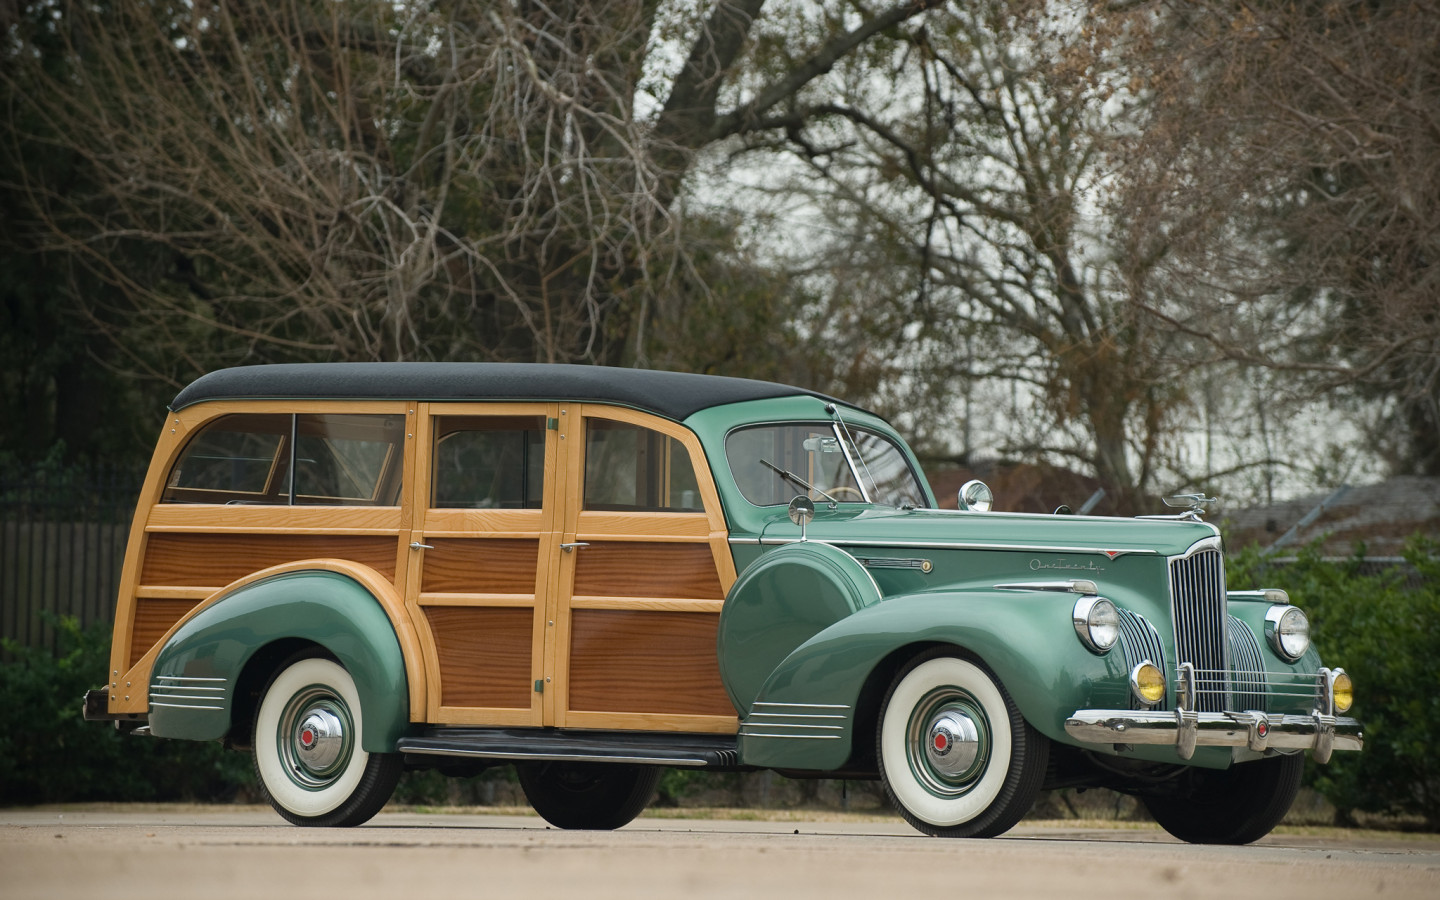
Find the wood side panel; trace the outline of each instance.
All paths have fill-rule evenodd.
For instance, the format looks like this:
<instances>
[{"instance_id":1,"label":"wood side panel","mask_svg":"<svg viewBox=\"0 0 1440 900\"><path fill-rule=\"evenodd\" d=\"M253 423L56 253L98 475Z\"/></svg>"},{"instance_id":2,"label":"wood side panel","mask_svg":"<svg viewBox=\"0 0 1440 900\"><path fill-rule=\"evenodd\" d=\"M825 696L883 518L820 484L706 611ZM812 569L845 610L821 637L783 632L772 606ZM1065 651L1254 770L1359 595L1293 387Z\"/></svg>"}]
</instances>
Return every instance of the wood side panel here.
<instances>
[{"instance_id":1,"label":"wood side panel","mask_svg":"<svg viewBox=\"0 0 1440 900\"><path fill-rule=\"evenodd\" d=\"M425 614L435 639L440 675L440 705L448 707L493 707L527 709L531 707L533 692L531 652L534 612L531 608L427 607Z\"/></svg>"},{"instance_id":2,"label":"wood side panel","mask_svg":"<svg viewBox=\"0 0 1440 900\"><path fill-rule=\"evenodd\" d=\"M422 585L420 590L426 593L493 593L534 595L536 587L539 540L535 539L462 539L430 538L426 541L434 548L424 550Z\"/></svg>"},{"instance_id":3,"label":"wood side panel","mask_svg":"<svg viewBox=\"0 0 1440 900\"><path fill-rule=\"evenodd\" d=\"M163 598L141 598L136 601L131 636L127 669L132 666L183 616L198 604L200 600Z\"/></svg>"},{"instance_id":4,"label":"wood side panel","mask_svg":"<svg viewBox=\"0 0 1440 900\"><path fill-rule=\"evenodd\" d=\"M283 563L315 558L345 559L371 567L393 582L396 568L396 536L341 536L274 534L188 534L154 533L148 536L140 582L145 585L183 585L221 587L259 570Z\"/></svg>"},{"instance_id":5,"label":"wood side panel","mask_svg":"<svg viewBox=\"0 0 1440 900\"><path fill-rule=\"evenodd\" d=\"M575 610L572 619L569 668L568 708L575 711L731 716L736 713L721 683L715 651L718 616L707 614L639 611Z\"/></svg>"},{"instance_id":6,"label":"wood side panel","mask_svg":"<svg viewBox=\"0 0 1440 900\"><path fill-rule=\"evenodd\" d=\"M681 543L592 541L589 546L577 549L573 593L577 596L623 596L677 599L723 599L724 595L709 543Z\"/></svg>"}]
</instances>

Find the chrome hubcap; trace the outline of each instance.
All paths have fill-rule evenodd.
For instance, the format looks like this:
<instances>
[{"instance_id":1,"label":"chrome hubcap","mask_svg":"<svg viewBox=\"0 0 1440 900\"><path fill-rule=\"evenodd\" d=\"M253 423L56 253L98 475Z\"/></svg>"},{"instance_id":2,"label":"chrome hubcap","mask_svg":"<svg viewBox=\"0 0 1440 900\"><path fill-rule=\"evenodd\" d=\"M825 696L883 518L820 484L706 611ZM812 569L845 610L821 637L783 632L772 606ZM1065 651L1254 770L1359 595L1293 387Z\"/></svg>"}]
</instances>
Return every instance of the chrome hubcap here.
<instances>
[{"instance_id":1,"label":"chrome hubcap","mask_svg":"<svg viewBox=\"0 0 1440 900\"><path fill-rule=\"evenodd\" d=\"M930 766L943 777L951 779L960 779L970 772L980 752L979 730L974 721L965 712L955 709L946 709L933 719L929 727L926 755Z\"/></svg>"},{"instance_id":2,"label":"chrome hubcap","mask_svg":"<svg viewBox=\"0 0 1440 900\"><path fill-rule=\"evenodd\" d=\"M322 790L343 774L354 749L355 731L352 718L345 703L327 688L318 685L299 692L286 704L275 738L287 774L296 785L309 790Z\"/></svg>"},{"instance_id":3,"label":"chrome hubcap","mask_svg":"<svg viewBox=\"0 0 1440 900\"><path fill-rule=\"evenodd\" d=\"M297 758L303 766L314 772L324 771L334 765L341 755L345 744L344 726L340 718L327 709L316 707L306 712L302 717L295 736Z\"/></svg>"},{"instance_id":4,"label":"chrome hubcap","mask_svg":"<svg viewBox=\"0 0 1440 900\"><path fill-rule=\"evenodd\" d=\"M988 723L982 707L967 693L955 687L946 687L932 692L917 705L910 719L907 744L911 768L917 780L930 792L941 797L956 797L967 793L982 776L989 761L991 740Z\"/></svg>"}]
</instances>

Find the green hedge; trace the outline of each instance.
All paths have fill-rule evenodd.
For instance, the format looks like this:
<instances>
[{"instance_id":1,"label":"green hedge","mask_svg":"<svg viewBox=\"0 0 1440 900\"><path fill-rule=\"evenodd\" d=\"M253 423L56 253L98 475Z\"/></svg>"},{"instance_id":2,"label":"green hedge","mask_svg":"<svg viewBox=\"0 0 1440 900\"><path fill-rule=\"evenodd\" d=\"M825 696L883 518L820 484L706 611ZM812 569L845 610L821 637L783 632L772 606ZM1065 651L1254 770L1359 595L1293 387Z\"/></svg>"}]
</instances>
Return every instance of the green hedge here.
<instances>
[{"instance_id":1,"label":"green hedge","mask_svg":"<svg viewBox=\"0 0 1440 900\"><path fill-rule=\"evenodd\" d=\"M1406 584L1406 572L1398 567L1372 575L1363 572L1364 546L1357 547L1351 558L1338 562L1321 559L1317 545L1302 550L1295 561L1278 564L1267 560L1253 547L1230 556L1227 576L1231 588L1283 587L1311 619L1313 641L1327 665L1343 667L1354 680L1356 699L1352 714L1364 724L1365 749L1358 753L1335 753L1329 765L1309 764L1306 781L1335 806L1339 823L1349 823L1356 811L1420 818L1432 830L1440 827L1440 668L1440 543L1417 537L1408 542L1404 557L1420 576L1420 585Z\"/></svg>"},{"instance_id":2,"label":"green hedge","mask_svg":"<svg viewBox=\"0 0 1440 900\"><path fill-rule=\"evenodd\" d=\"M224 751L219 744L158 740L121 734L107 724L84 721L80 710L85 691L101 684L108 666L110 626L102 621L82 631L72 617L52 621L58 631L55 653L4 641L7 660L0 668L0 768L0 804L22 804L80 801L227 801L254 783L249 755Z\"/></svg>"}]
</instances>

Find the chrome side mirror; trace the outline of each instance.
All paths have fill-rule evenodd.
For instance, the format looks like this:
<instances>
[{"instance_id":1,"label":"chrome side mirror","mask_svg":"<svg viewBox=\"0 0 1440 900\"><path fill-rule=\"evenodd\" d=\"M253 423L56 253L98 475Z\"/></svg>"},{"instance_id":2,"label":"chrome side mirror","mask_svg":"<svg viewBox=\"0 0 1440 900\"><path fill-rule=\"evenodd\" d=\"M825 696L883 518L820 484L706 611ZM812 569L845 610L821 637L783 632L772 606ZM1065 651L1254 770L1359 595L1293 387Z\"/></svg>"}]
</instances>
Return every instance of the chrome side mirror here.
<instances>
[{"instance_id":1,"label":"chrome side mirror","mask_svg":"<svg viewBox=\"0 0 1440 900\"><path fill-rule=\"evenodd\" d=\"M788 508L788 514L791 521L801 528L801 540L806 541L806 528L808 524L815 517L815 507L813 502L807 497L803 495L797 495L791 501Z\"/></svg>"},{"instance_id":2,"label":"chrome side mirror","mask_svg":"<svg viewBox=\"0 0 1440 900\"><path fill-rule=\"evenodd\" d=\"M980 512L990 512L993 505L993 495L991 490L984 482L977 480L972 480L965 483L958 492L958 509Z\"/></svg>"}]
</instances>

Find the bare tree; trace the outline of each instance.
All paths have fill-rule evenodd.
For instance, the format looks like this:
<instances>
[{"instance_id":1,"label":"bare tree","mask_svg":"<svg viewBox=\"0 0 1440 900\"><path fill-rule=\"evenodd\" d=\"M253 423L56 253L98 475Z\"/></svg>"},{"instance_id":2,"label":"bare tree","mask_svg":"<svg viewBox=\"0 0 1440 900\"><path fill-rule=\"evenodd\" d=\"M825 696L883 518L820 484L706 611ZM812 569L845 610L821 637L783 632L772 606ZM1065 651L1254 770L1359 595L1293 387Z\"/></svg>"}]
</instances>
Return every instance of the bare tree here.
<instances>
[{"instance_id":1,"label":"bare tree","mask_svg":"<svg viewBox=\"0 0 1440 900\"><path fill-rule=\"evenodd\" d=\"M1184 400L1185 384L1168 365L1175 334L1138 311L1105 214L1118 112L1107 105L1121 79L1110 22L1061 3L984 1L954 6L898 33L785 110L757 121L753 147L770 148L774 131L785 128L786 145L807 172L799 179L829 228L835 230L826 260L835 297L873 286L871 299L851 308L877 370L876 385L927 385L936 392L925 408L933 413L962 395L975 380L1000 380L1019 388L1005 426L1007 453L1060 456L1094 471L1122 509L1136 509L1165 462L1173 413ZM900 409L916 409L915 399L894 397ZM926 418L954 427L954 414Z\"/></svg>"},{"instance_id":2,"label":"bare tree","mask_svg":"<svg viewBox=\"0 0 1440 900\"><path fill-rule=\"evenodd\" d=\"M1214 355L1289 372L1307 392L1354 400L1372 429L1372 445L1388 456L1395 471L1440 474L1440 60L1440 5L1433 0L1381 3L1348 0L1302 3L1237 1L1145 4L1133 16L1133 68L1149 103L1126 166L1130 257L1155 262L1142 273L1150 281L1151 311L1172 327L1205 338Z\"/></svg>"},{"instance_id":3,"label":"bare tree","mask_svg":"<svg viewBox=\"0 0 1440 900\"><path fill-rule=\"evenodd\" d=\"M618 363L649 358L654 342L648 327L685 318L677 303L710 303L712 281L741 262L703 244L727 231L688 212L683 188L697 152L741 130L887 28L924 12L936 0L902 0L872 9L861 5L810 36L810 51L792 67L758 76L760 90L741 98L733 89L765 0L718 0L703 10L651 0L507 0L496 4L210 0L172 5L123 0L104 5L61 2L24 4L0 76L13 125L5 139L13 190L44 225L49 249L80 260L114 289L118 303L85 306L92 322L116 334L131 366L173 381L227 361L289 359L505 358ZM46 152L75 155L85 173L83 184L57 183L29 162Z\"/></svg>"}]
</instances>

